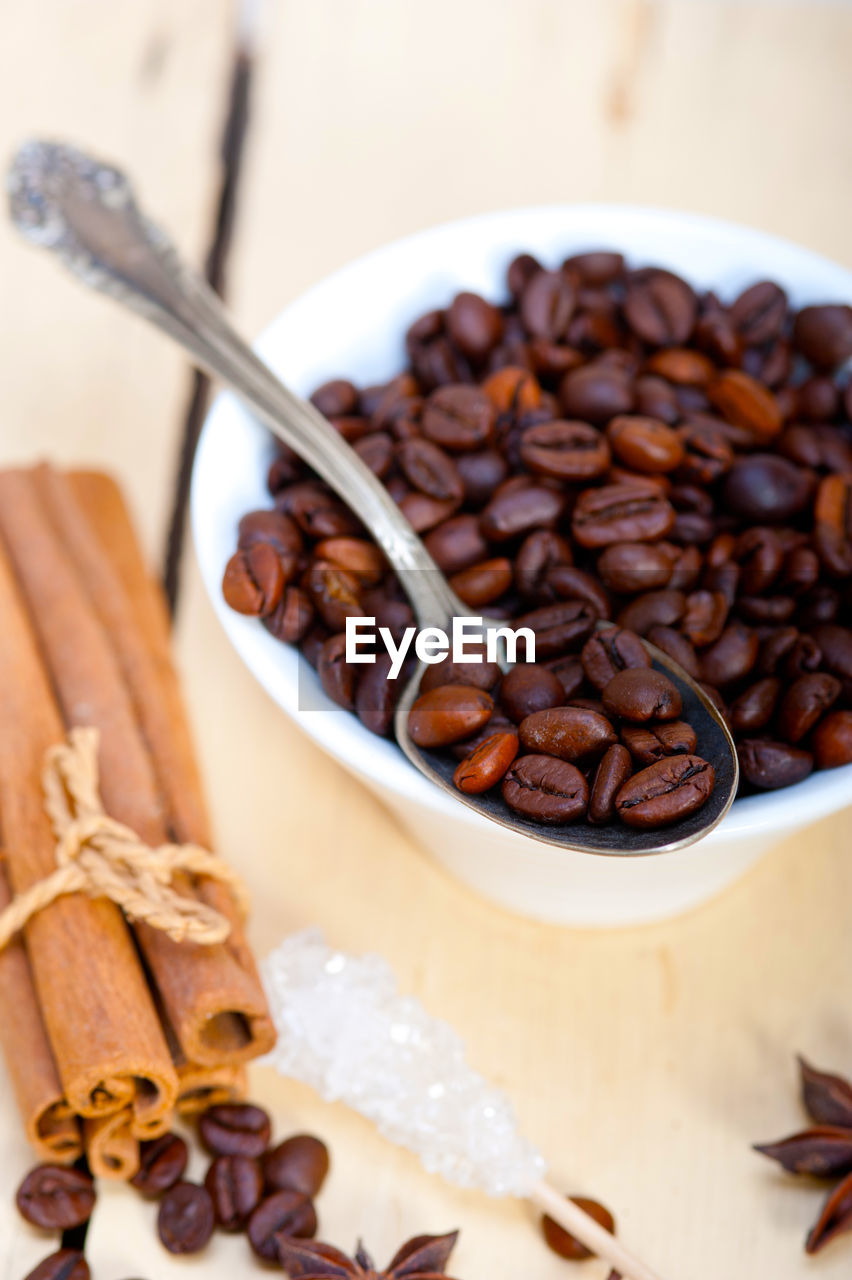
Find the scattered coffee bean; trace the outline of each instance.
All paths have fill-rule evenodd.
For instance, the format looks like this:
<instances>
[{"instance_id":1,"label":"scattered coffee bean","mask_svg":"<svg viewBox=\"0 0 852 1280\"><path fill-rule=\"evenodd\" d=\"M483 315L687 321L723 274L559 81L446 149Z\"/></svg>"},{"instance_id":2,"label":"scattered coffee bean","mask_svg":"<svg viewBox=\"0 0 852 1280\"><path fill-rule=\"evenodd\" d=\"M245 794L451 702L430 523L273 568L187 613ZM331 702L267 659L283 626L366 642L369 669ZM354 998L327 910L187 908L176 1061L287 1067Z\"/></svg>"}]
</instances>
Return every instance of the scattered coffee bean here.
<instances>
[{"instance_id":1,"label":"scattered coffee bean","mask_svg":"<svg viewBox=\"0 0 852 1280\"><path fill-rule=\"evenodd\" d=\"M604 754L595 773L589 801L588 821L596 825L602 825L612 821L615 811L615 797L632 773L632 764L631 755L627 748L620 744L612 744Z\"/></svg>"},{"instance_id":2,"label":"scattered coffee bean","mask_svg":"<svg viewBox=\"0 0 852 1280\"><path fill-rule=\"evenodd\" d=\"M214 1231L215 1219L213 1203L207 1189L189 1182L180 1181L167 1191L160 1205L157 1222L159 1238L169 1252L176 1255L194 1254L206 1247Z\"/></svg>"},{"instance_id":3,"label":"scattered coffee bean","mask_svg":"<svg viewBox=\"0 0 852 1280\"><path fill-rule=\"evenodd\" d=\"M297 1134L287 1139L264 1155L262 1162L262 1169L266 1187L271 1190L291 1190L300 1192L312 1198L316 1197L320 1191L329 1171L330 1161L328 1148L322 1140L310 1134Z\"/></svg>"},{"instance_id":4,"label":"scattered coffee bean","mask_svg":"<svg viewBox=\"0 0 852 1280\"><path fill-rule=\"evenodd\" d=\"M262 1198L264 1181L260 1165L257 1160L241 1155L218 1156L211 1164L206 1175L204 1185L211 1199L217 1224L226 1232L236 1232L243 1229Z\"/></svg>"},{"instance_id":5,"label":"scattered coffee bean","mask_svg":"<svg viewBox=\"0 0 852 1280\"><path fill-rule=\"evenodd\" d=\"M51 1164L42 1164L33 1169L24 1179L17 1191L16 1202L19 1211L27 1222L42 1229L64 1231L81 1225L90 1219L95 1203L96 1195L92 1178L88 1173L74 1168Z\"/></svg>"},{"instance_id":6,"label":"scattered coffee bean","mask_svg":"<svg viewBox=\"0 0 852 1280\"><path fill-rule=\"evenodd\" d=\"M267 1148L270 1139L271 1127L269 1116L259 1107L244 1103L230 1103L212 1106L202 1116L199 1123L199 1134L203 1145L212 1155L242 1155L258 1159Z\"/></svg>"},{"instance_id":7,"label":"scattered coffee bean","mask_svg":"<svg viewBox=\"0 0 852 1280\"><path fill-rule=\"evenodd\" d=\"M45 1258L26 1276L24 1280L90 1280L90 1270L83 1254L75 1249L61 1249Z\"/></svg>"},{"instance_id":8,"label":"scattered coffee bean","mask_svg":"<svg viewBox=\"0 0 852 1280\"><path fill-rule=\"evenodd\" d=\"M183 1139L172 1133L166 1133L159 1138L140 1144L140 1165L138 1171L130 1180L131 1185L145 1196L156 1197L166 1191L182 1178L188 1162L188 1149Z\"/></svg>"},{"instance_id":9,"label":"scattered coffee bean","mask_svg":"<svg viewBox=\"0 0 852 1280\"><path fill-rule=\"evenodd\" d=\"M503 799L510 808L521 815L546 824L560 824L574 821L584 815L588 802L588 787L584 777L574 765L550 755L529 754L515 761L504 777L502 788Z\"/></svg>"},{"instance_id":10,"label":"scattered coffee bean","mask_svg":"<svg viewBox=\"0 0 852 1280\"><path fill-rule=\"evenodd\" d=\"M275 1234L282 1233L299 1238L312 1238L317 1230L317 1216L311 1199L303 1193L285 1189L273 1193L258 1206L250 1217L247 1230L249 1242L256 1255L267 1261L277 1261Z\"/></svg>"},{"instance_id":11,"label":"scattered coffee bean","mask_svg":"<svg viewBox=\"0 0 852 1280\"><path fill-rule=\"evenodd\" d=\"M619 791L615 802L617 814L627 825L643 829L667 826L684 818L702 806L711 794L714 783L714 771L712 765L696 756L687 754L670 756L651 765L634 775Z\"/></svg>"},{"instance_id":12,"label":"scattered coffee bean","mask_svg":"<svg viewBox=\"0 0 852 1280\"><path fill-rule=\"evenodd\" d=\"M810 774L813 768L814 758L808 751L780 742L758 739L743 739L738 744L738 752L741 769L747 781L754 787L761 790L773 790L791 785L802 780Z\"/></svg>"},{"instance_id":13,"label":"scattered coffee bean","mask_svg":"<svg viewBox=\"0 0 852 1280\"><path fill-rule=\"evenodd\" d=\"M653 720L674 720L680 715L682 708L682 699L679 691L672 681L663 673L649 667L633 667L616 673L602 690L602 700L604 709L608 714L635 723L642 723Z\"/></svg>"}]
</instances>

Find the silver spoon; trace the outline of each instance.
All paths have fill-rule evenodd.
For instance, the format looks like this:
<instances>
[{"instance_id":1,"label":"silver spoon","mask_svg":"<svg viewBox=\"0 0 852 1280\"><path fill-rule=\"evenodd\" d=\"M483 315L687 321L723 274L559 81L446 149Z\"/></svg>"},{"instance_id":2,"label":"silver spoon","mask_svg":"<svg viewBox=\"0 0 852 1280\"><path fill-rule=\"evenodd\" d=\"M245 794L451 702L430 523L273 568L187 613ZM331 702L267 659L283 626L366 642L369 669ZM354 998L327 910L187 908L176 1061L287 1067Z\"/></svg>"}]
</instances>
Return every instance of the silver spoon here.
<instances>
[{"instance_id":1,"label":"silver spoon","mask_svg":"<svg viewBox=\"0 0 852 1280\"><path fill-rule=\"evenodd\" d=\"M344 500L375 538L406 590L420 628L439 627L449 632L453 618L469 614L382 484L312 404L287 389L234 330L216 294L182 262L170 240L138 209L129 181L121 171L66 145L33 140L19 149L8 174L11 214L15 226L28 240L55 253L83 283L110 296L166 332L188 352L196 364L231 388L283 442L296 451ZM416 769L456 799L501 825L540 842L577 850L624 855L645 854L681 848L703 837L719 823L731 805L737 789L739 767L733 742L721 715L687 673L662 652L646 642L654 666L667 672L682 693L683 715L697 732L700 754L715 767L715 791L700 810L663 831L641 831L614 824L600 829L581 822L548 829L507 810L496 795L465 796L452 785L453 760L415 746L408 733L408 712L417 695L423 665L412 676L399 701L394 724L398 743ZM507 623L483 617L483 632Z\"/></svg>"}]
</instances>

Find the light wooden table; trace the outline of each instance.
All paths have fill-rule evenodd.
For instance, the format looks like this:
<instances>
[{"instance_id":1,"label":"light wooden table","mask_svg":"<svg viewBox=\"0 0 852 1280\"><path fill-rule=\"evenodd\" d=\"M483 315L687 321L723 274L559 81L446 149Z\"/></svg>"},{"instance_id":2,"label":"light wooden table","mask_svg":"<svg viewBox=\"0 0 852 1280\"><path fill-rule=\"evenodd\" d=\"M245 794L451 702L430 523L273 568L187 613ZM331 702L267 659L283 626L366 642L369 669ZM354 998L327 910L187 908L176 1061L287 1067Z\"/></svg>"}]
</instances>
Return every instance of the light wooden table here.
<instances>
[{"instance_id":1,"label":"light wooden table","mask_svg":"<svg viewBox=\"0 0 852 1280\"><path fill-rule=\"evenodd\" d=\"M615 1208L624 1238L672 1280L792 1280L850 1275L852 1240L807 1263L799 1248L822 1192L777 1175L748 1146L799 1125L792 1053L852 1072L849 817L826 822L778 849L722 899L674 923L632 931L584 934L529 924L481 903L431 865L370 795L305 741L256 687L218 630L190 553L185 563L177 643L223 850L242 868L255 894L254 941L262 954L292 930L316 922L343 948L381 951L407 988L464 1032L472 1061L512 1094L525 1131L540 1144L565 1190L595 1195ZM229 274L234 313L250 334L306 286L356 254L416 228L475 211L550 200L619 199L716 213L787 235L849 264L852 188L848 144L852 10L847 5L704 0L431 0L272 0L262 17L251 123ZM5 150L35 131L70 137L123 159L182 246L200 260L210 232L235 15L227 0L44 0L36 9L17 6L0 53L0 139ZM4 408L0 445L3 460L44 455L112 467L128 486L151 555L162 553L188 378L181 359L156 337L70 285L0 226ZM464 1228L453 1272L466 1280L527 1276L555 1280L572 1270L543 1250L522 1208L446 1189L355 1117L257 1069L254 1092L274 1110L279 1131L313 1127L330 1139L336 1164L320 1205L324 1235L347 1248L361 1234L383 1262L407 1234ZM152 1213L120 1188L106 1191L88 1245L95 1280L178 1274L153 1240ZM7 1207L28 1158L9 1104L0 1107L0 1278L18 1280L47 1250ZM212 1277L244 1262L244 1240L218 1240L213 1254L185 1266ZM581 1272L592 1280L605 1272L592 1262Z\"/></svg>"}]
</instances>

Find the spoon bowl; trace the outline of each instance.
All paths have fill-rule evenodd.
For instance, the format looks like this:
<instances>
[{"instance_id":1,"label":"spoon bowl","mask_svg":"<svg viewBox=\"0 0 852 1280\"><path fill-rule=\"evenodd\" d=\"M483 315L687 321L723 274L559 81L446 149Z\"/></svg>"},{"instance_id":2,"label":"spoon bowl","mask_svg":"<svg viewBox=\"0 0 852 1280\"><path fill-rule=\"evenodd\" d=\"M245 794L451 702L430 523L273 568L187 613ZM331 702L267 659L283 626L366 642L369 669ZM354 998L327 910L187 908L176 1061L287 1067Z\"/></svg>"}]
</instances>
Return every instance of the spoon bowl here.
<instances>
[{"instance_id":1,"label":"spoon bowl","mask_svg":"<svg viewBox=\"0 0 852 1280\"><path fill-rule=\"evenodd\" d=\"M63 144L32 142L22 147L11 166L8 182L13 223L26 238L57 255L80 281L111 297L162 330L186 350L196 364L231 388L284 443L297 452L356 513L383 551L407 593L420 628L443 626L466 611L424 546L377 478L314 406L289 390L236 332L215 293L183 263L171 242L139 209L127 177L120 170ZM557 833L502 808L494 795L468 797L451 786L452 764L417 748L408 734L407 715L419 687L419 674L406 687L396 715L397 739L408 759L428 779L492 821L541 842L581 851L646 855L695 843L720 822L735 797L738 778L736 749L721 716L686 673L656 649L651 660L673 678L680 689L686 715L698 734L700 751L716 770L715 790L700 810L664 830L640 831L616 825L600 829L584 823L569 823Z\"/></svg>"}]
</instances>

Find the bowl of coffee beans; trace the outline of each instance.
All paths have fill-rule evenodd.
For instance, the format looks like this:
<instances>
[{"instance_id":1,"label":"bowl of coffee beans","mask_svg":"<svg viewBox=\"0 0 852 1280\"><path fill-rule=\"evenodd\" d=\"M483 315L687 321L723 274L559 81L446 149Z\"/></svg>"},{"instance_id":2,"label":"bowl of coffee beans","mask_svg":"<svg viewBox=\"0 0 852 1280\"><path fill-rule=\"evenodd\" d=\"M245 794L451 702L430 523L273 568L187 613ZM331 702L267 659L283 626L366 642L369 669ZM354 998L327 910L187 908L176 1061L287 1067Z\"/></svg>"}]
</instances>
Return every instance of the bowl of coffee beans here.
<instances>
[{"instance_id":1,"label":"bowl of coffee beans","mask_svg":"<svg viewBox=\"0 0 852 1280\"><path fill-rule=\"evenodd\" d=\"M309 398L387 488L468 611L535 635L535 661L505 673L491 660L465 666L439 644L423 679L419 733L434 736L457 790L486 792L537 823L591 823L608 831L597 854L546 845L490 823L412 769L393 739L394 709L421 641L405 591L347 505L228 394L217 399L205 424L193 475L192 522L205 585L232 644L264 687L315 741L373 789L437 858L476 890L517 912L577 926L626 924L672 916L721 891L777 842L850 803L852 775L852 273L809 252L755 231L691 215L615 206L569 206L486 215L415 235L349 265L287 308L262 336L257 350L291 387ZM686 716L651 695L644 639L680 666L723 713L738 750L740 794L718 827L694 845L650 857L619 857L619 831L632 821L676 821L671 788L698 808L713 791Z\"/></svg>"}]
</instances>

